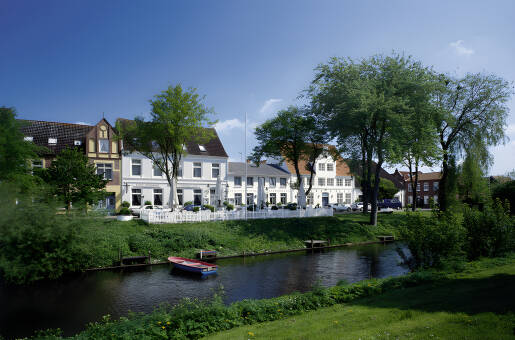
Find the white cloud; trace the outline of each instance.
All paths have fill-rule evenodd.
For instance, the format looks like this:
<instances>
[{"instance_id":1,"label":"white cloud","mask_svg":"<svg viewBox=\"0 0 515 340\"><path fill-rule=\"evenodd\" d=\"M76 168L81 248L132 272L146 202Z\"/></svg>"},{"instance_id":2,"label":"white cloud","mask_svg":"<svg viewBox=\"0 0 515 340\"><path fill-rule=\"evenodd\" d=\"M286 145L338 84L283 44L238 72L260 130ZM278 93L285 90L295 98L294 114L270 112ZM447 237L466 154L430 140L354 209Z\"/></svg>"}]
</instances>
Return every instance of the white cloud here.
<instances>
[{"instance_id":1,"label":"white cloud","mask_svg":"<svg viewBox=\"0 0 515 340\"><path fill-rule=\"evenodd\" d=\"M93 125L91 124L86 122L78 121L79 122L75 122L74 124L83 125Z\"/></svg>"},{"instance_id":2,"label":"white cloud","mask_svg":"<svg viewBox=\"0 0 515 340\"><path fill-rule=\"evenodd\" d=\"M457 41L449 43L449 45L458 55L462 55L469 56L475 53L475 52L473 49L465 47L464 45L464 41L462 40L457 40Z\"/></svg>"},{"instance_id":3,"label":"white cloud","mask_svg":"<svg viewBox=\"0 0 515 340\"><path fill-rule=\"evenodd\" d=\"M515 124L510 124L506 127L505 132L505 134L510 137L515 137Z\"/></svg>"},{"instance_id":4,"label":"white cloud","mask_svg":"<svg viewBox=\"0 0 515 340\"><path fill-rule=\"evenodd\" d=\"M236 118L232 119L221 121L215 124L215 127L218 132L223 133L230 131L228 130L237 129L244 129L244 124L245 123Z\"/></svg>"},{"instance_id":5,"label":"white cloud","mask_svg":"<svg viewBox=\"0 0 515 340\"><path fill-rule=\"evenodd\" d=\"M269 114L273 110L276 105L284 100L280 99L271 98L271 99L266 100L259 112L262 114Z\"/></svg>"}]
</instances>

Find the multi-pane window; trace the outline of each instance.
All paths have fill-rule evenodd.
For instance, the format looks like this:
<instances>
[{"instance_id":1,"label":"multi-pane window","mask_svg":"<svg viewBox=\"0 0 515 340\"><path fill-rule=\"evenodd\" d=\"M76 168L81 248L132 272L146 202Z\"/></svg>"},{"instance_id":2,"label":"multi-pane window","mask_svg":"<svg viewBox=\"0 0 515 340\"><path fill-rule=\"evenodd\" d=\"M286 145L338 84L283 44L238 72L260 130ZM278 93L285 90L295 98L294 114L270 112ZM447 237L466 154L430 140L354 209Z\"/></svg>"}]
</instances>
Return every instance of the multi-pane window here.
<instances>
[{"instance_id":1,"label":"multi-pane window","mask_svg":"<svg viewBox=\"0 0 515 340\"><path fill-rule=\"evenodd\" d=\"M280 186L282 187L286 187L287 183L287 179L285 178L280 178Z\"/></svg>"},{"instance_id":2,"label":"multi-pane window","mask_svg":"<svg viewBox=\"0 0 515 340\"><path fill-rule=\"evenodd\" d=\"M419 191L420 191L420 183L421 182L417 183L416 190Z\"/></svg>"},{"instance_id":3,"label":"multi-pane window","mask_svg":"<svg viewBox=\"0 0 515 340\"><path fill-rule=\"evenodd\" d=\"M97 163L96 165L97 169L97 174L99 175L103 175L103 178L108 180L112 180L112 164Z\"/></svg>"},{"instance_id":4,"label":"multi-pane window","mask_svg":"<svg viewBox=\"0 0 515 340\"><path fill-rule=\"evenodd\" d=\"M319 171L325 171L325 163L319 163L318 166Z\"/></svg>"},{"instance_id":5,"label":"multi-pane window","mask_svg":"<svg viewBox=\"0 0 515 340\"><path fill-rule=\"evenodd\" d=\"M162 176L162 172L160 168L155 164L153 166L153 176L161 177Z\"/></svg>"},{"instance_id":6,"label":"multi-pane window","mask_svg":"<svg viewBox=\"0 0 515 340\"><path fill-rule=\"evenodd\" d=\"M351 202L351 193L346 193L345 196L345 203L350 204Z\"/></svg>"},{"instance_id":7,"label":"multi-pane window","mask_svg":"<svg viewBox=\"0 0 515 340\"><path fill-rule=\"evenodd\" d=\"M435 205L438 201L438 195L434 195L433 198Z\"/></svg>"},{"instance_id":8,"label":"multi-pane window","mask_svg":"<svg viewBox=\"0 0 515 340\"><path fill-rule=\"evenodd\" d=\"M109 140L107 139L99 139L99 152L102 153L108 153L109 151Z\"/></svg>"},{"instance_id":9,"label":"multi-pane window","mask_svg":"<svg viewBox=\"0 0 515 340\"><path fill-rule=\"evenodd\" d=\"M411 183L408 183L408 192L412 192L412 187Z\"/></svg>"},{"instance_id":10,"label":"multi-pane window","mask_svg":"<svg viewBox=\"0 0 515 340\"><path fill-rule=\"evenodd\" d=\"M424 204L427 205L429 204L429 196L424 196Z\"/></svg>"},{"instance_id":11,"label":"multi-pane window","mask_svg":"<svg viewBox=\"0 0 515 340\"><path fill-rule=\"evenodd\" d=\"M177 175L178 177L182 177L183 175L183 169L182 165L179 165L178 172L177 170Z\"/></svg>"},{"instance_id":12,"label":"multi-pane window","mask_svg":"<svg viewBox=\"0 0 515 340\"><path fill-rule=\"evenodd\" d=\"M281 193L280 196L280 201L282 204L286 204L287 200L287 194L285 193Z\"/></svg>"},{"instance_id":13,"label":"multi-pane window","mask_svg":"<svg viewBox=\"0 0 515 340\"><path fill-rule=\"evenodd\" d=\"M135 206L140 206L141 204L141 189L134 189L133 187L132 192L132 205Z\"/></svg>"},{"instance_id":14,"label":"multi-pane window","mask_svg":"<svg viewBox=\"0 0 515 340\"><path fill-rule=\"evenodd\" d=\"M43 161L41 160L32 160L32 168L43 168Z\"/></svg>"},{"instance_id":15,"label":"multi-pane window","mask_svg":"<svg viewBox=\"0 0 515 340\"><path fill-rule=\"evenodd\" d=\"M218 177L220 174L220 164L218 163L212 163L212 178L218 178Z\"/></svg>"},{"instance_id":16,"label":"multi-pane window","mask_svg":"<svg viewBox=\"0 0 515 340\"><path fill-rule=\"evenodd\" d=\"M158 189L156 188L152 191L154 191L154 205L156 205L161 206L163 201L162 199L163 197L163 189Z\"/></svg>"},{"instance_id":17,"label":"multi-pane window","mask_svg":"<svg viewBox=\"0 0 515 340\"><path fill-rule=\"evenodd\" d=\"M325 186L325 178L318 178L318 186Z\"/></svg>"},{"instance_id":18,"label":"multi-pane window","mask_svg":"<svg viewBox=\"0 0 515 340\"><path fill-rule=\"evenodd\" d=\"M141 176L141 159L132 159L132 167L131 165L132 171L132 175L135 176Z\"/></svg>"},{"instance_id":19,"label":"multi-pane window","mask_svg":"<svg viewBox=\"0 0 515 340\"><path fill-rule=\"evenodd\" d=\"M332 163L327 163L327 171L333 171L334 169L334 164Z\"/></svg>"},{"instance_id":20,"label":"multi-pane window","mask_svg":"<svg viewBox=\"0 0 515 340\"><path fill-rule=\"evenodd\" d=\"M253 185L253 177L247 177L247 186L248 186L252 187Z\"/></svg>"},{"instance_id":21,"label":"multi-pane window","mask_svg":"<svg viewBox=\"0 0 515 340\"><path fill-rule=\"evenodd\" d=\"M240 193L235 193L235 204L237 205L241 205L242 203L242 194Z\"/></svg>"},{"instance_id":22,"label":"multi-pane window","mask_svg":"<svg viewBox=\"0 0 515 340\"><path fill-rule=\"evenodd\" d=\"M194 192L194 205L201 205L202 203L202 191L199 189L195 189Z\"/></svg>"},{"instance_id":23,"label":"multi-pane window","mask_svg":"<svg viewBox=\"0 0 515 340\"><path fill-rule=\"evenodd\" d=\"M277 204L276 193L270 193L269 197L271 205L272 204L276 204L276 202Z\"/></svg>"},{"instance_id":24,"label":"multi-pane window","mask_svg":"<svg viewBox=\"0 0 515 340\"><path fill-rule=\"evenodd\" d=\"M237 186L241 186L242 184L242 177L238 176L234 177L234 185Z\"/></svg>"},{"instance_id":25,"label":"multi-pane window","mask_svg":"<svg viewBox=\"0 0 515 340\"><path fill-rule=\"evenodd\" d=\"M247 193L247 205L252 204L254 204L254 194L252 193Z\"/></svg>"},{"instance_id":26,"label":"multi-pane window","mask_svg":"<svg viewBox=\"0 0 515 340\"><path fill-rule=\"evenodd\" d=\"M434 192L438 191L439 187L439 182L433 182L433 191L436 191Z\"/></svg>"},{"instance_id":27,"label":"multi-pane window","mask_svg":"<svg viewBox=\"0 0 515 340\"><path fill-rule=\"evenodd\" d=\"M343 199L343 193L337 193L337 203L339 204L343 204L344 200Z\"/></svg>"},{"instance_id":28,"label":"multi-pane window","mask_svg":"<svg viewBox=\"0 0 515 340\"><path fill-rule=\"evenodd\" d=\"M424 191L427 191L425 192L429 191L429 183L428 182L424 182Z\"/></svg>"},{"instance_id":29,"label":"multi-pane window","mask_svg":"<svg viewBox=\"0 0 515 340\"><path fill-rule=\"evenodd\" d=\"M338 178L336 179L337 185L338 186L343 186L343 180L342 178Z\"/></svg>"},{"instance_id":30,"label":"multi-pane window","mask_svg":"<svg viewBox=\"0 0 515 340\"><path fill-rule=\"evenodd\" d=\"M327 186L334 186L334 178L328 178L327 181Z\"/></svg>"},{"instance_id":31,"label":"multi-pane window","mask_svg":"<svg viewBox=\"0 0 515 340\"><path fill-rule=\"evenodd\" d=\"M313 193L310 193L307 197L307 205L312 205L314 201L314 197Z\"/></svg>"},{"instance_id":32,"label":"multi-pane window","mask_svg":"<svg viewBox=\"0 0 515 340\"><path fill-rule=\"evenodd\" d=\"M413 196L408 196L408 204L412 204L413 202Z\"/></svg>"},{"instance_id":33,"label":"multi-pane window","mask_svg":"<svg viewBox=\"0 0 515 340\"><path fill-rule=\"evenodd\" d=\"M183 189L177 189L178 203L179 205L183 205Z\"/></svg>"},{"instance_id":34,"label":"multi-pane window","mask_svg":"<svg viewBox=\"0 0 515 340\"><path fill-rule=\"evenodd\" d=\"M202 177L202 167L200 162L194 162L193 165L193 177L197 177L198 178Z\"/></svg>"},{"instance_id":35,"label":"multi-pane window","mask_svg":"<svg viewBox=\"0 0 515 340\"><path fill-rule=\"evenodd\" d=\"M275 187L276 185L276 178L274 177L270 177L269 179L269 183L270 187Z\"/></svg>"},{"instance_id":36,"label":"multi-pane window","mask_svg":"<svg viewBox=\"0 0 515 340\"><path fill-rule=\"evenodd\" d=\"M350 187L352 182L352 180L350 179L345 179L345 186Z\"/></svg>"}]
</instances>

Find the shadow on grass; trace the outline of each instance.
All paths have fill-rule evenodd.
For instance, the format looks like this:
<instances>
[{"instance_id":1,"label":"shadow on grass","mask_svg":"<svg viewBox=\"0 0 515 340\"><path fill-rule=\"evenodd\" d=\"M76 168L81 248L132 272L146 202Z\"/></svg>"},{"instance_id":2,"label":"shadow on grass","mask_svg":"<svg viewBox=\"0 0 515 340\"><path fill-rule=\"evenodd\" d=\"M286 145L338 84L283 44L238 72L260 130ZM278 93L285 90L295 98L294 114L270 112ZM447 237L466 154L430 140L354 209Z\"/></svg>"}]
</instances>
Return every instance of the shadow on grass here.
<instances>
[{"instance_id":1,"label":"shadow on grass","mask_svg":"<svg viewBox=\"0 0 515 340\"><path fill-rule=\"evenodd\" d=\"M488 278L452 279L433 284L393 291L384 295L361 299L348 303L352 305L365 305L369 307L419 310L427 312L460 312L470 314L477 314L485 312L492 312L498 314L504 314L508 312L515 312L515 275L503 274L497 274Z\"/></svg>"}]
</instances>

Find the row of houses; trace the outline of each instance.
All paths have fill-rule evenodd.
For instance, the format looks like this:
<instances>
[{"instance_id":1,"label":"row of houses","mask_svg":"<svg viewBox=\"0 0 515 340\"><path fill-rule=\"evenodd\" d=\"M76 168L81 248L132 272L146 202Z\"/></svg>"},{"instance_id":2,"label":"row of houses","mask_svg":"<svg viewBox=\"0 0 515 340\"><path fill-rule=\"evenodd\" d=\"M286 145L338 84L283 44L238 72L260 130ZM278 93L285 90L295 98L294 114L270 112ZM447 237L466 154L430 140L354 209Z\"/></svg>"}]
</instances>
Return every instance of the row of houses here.
<instances>
[{"instance_id":1,"label":"row of houses","mask_svg":"<svg viewBox=\"0 0 515 340\"><path fill-rule=\"evenodd\" d=\"M140 207L148 201L153 205L170 206L170 188L164 174L147 158L137 152L130 152L123 149L123 141L118 138L117 130L105 119L101 119L96 125L85 125L29 120L23 121L22 131L26 140L45 147L39 158L32 161L32 167L49 167L53 159L63 150L68 147L76 148L84 153L96 167L98 174L102 174L108 181L106 188L108 195L105 200L99 203L99 207L113 210L119 208L121 202L126 201L134 208ZM264 162L258 166L241 162L229 162L227 154L214 128L213 139L201 145L191 141L185 144L186 154L180 165L177 188L179 204L187 203L216 205L216 191L217 181L221 180L224 200L236 205L256 203L259 179L263 182L267 201L271 204L297 202L298 191L295 187L296 178L293 165L275 160ZM352 203L358 199L360 193L356 186L355 179L346 163L342 160L335 161L328 151L320 156L314 164L316 171L311 192L307 197L307 203L311 205L322 205L340 203ZM307 189L309 173L303 164L301 171Z\"/></svg>"}]
</instances>

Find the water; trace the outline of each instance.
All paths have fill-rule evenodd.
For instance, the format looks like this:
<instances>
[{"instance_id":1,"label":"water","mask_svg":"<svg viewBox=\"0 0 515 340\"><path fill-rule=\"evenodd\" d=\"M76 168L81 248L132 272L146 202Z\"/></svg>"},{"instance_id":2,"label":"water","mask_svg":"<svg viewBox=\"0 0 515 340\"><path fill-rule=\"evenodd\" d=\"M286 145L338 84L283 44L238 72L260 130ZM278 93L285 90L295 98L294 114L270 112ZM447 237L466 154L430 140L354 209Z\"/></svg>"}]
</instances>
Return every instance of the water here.
<instances>
[{"instance_id":1,"label":"water","mask_svg":"<svg viewBox=\"0 0 515 340\"><path fill-rule=\"evenodd\" d=\"M53 282L47 282L28 287L11 287L0 284L0 334L9 338L33 335L34 330L60 327L68 336L83 329L88 322L97 321L105 314L110 314L115 318L126 315L129 311L140 312L151 312L154 306L164 303L174 304L184 297L209 298L222 286L225 293L225 302L229 303L247 298L268 298L282 295L297 291L303 292L310 290L317 281L324 286L336 285L341 278L350 283L373 277L397 276L406 273L407 269L399 265L401 260L395 249L396 245L392 244L385 245L376 244L370 245L333 249L314 253L306 252L270 255L264 256L218 260L218 274L204 278L174 270L168 265L156 266L132 270L91 272Z\"/></svg>"}]
</instances>

